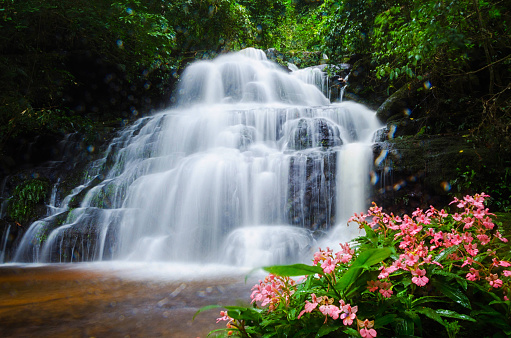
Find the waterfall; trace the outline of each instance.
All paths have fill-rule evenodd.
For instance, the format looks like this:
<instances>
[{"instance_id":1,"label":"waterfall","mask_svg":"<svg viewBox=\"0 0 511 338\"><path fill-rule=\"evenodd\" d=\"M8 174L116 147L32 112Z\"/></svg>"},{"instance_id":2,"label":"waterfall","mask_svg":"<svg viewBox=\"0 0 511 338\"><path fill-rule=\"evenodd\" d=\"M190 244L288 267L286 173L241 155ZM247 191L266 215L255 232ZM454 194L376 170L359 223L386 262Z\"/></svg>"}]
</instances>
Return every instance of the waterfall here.
<instances>
[{"instance_id":1,"label":"waterfall","mask_svg":"<svg viewBox=\"0 0 511 338\"><path fill-rule=\"evenodd\" d=\"M353 213L365 211L371 162L371 141L374 133L381 127L373 111L353 102L331 103L316 86L286 72L278 65L267 60L262 51L250 48L240 52L223 55L211 61L197 61L185 70L176 93L177 103L175 107L141 119L123 130L113 139L103 158L93 163L82 184L63 200L50 216L32 224L17 249L14 261L65 262L111 260L221 263L248 266L295 262L317 245L316 241L334 228L345 228L347 218ZM81 202L70 207L79 198Z\"/></svg>"},{"instance_id":2,"label":"waterfall","mask_svg":"<svg viewBox=\"0 0 511 338\"><path fill-rule=\"evenodd\" d=\"M7 243L9 238L11 225L9 225L4 233L0 243L0 249L1 247L0 254L0 263L6 262L5 261L6 255Z\"/></svg>"}]
</instances>

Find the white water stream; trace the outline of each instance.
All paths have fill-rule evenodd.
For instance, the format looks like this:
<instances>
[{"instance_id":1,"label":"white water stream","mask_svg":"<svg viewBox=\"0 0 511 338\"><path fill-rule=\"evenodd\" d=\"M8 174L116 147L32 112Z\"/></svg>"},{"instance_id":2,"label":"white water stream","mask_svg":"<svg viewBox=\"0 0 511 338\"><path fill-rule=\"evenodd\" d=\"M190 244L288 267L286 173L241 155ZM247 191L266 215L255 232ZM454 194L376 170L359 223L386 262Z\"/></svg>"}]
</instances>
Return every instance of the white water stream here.
<instances>
[{"instance_id":1,"label":"white water stream","mask_svg":"<svg viewBox=\"0 0 511 338\"><path fill-rule=\"evenodd\" d=\"M372 141L375 131L381 127L373 111L353 102L331 104L318 88L283 70L278 65L267 60L262 50L249 49L239 52L221 56L212 61L195 62L185 70L177 93L178 103L176 107L139 120L118 134L111 144L104 158L94 163L85 181L58 206L53 207L52 215L31 225L17 249L14 262L65 262L110 260L215 263L243 266L254 266L310 260L310 255L316 248L319 235L329 233L336 227L334 242L346 241L358 235L358 229L346 227L346 219L354 213L366 211L372 156ZM76 209L67 205L81 193L86 195Z\"/></svg>"}]
</instances>

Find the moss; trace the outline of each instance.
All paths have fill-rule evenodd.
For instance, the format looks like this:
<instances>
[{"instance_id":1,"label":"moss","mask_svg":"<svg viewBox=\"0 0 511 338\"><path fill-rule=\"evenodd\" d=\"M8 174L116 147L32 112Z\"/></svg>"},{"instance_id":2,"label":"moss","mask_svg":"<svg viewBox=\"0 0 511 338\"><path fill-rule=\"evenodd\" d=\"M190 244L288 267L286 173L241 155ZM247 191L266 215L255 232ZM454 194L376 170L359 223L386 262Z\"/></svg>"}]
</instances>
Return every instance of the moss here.
<instances>
[{"instance_id":1,"label":"moss","mask_svg":"<svg viewBox=\"0 0 511 338\"><path fill-rule=\"evenodd\" d=\"M13 195L9 201L8 212L11 219L20 224L25 223L35 216L36 212L36 208L39 203L43 202L44 198L48 195L50 186L48 181L40 179L29 179L16 186Z\"/></svg>"}]
</instances>

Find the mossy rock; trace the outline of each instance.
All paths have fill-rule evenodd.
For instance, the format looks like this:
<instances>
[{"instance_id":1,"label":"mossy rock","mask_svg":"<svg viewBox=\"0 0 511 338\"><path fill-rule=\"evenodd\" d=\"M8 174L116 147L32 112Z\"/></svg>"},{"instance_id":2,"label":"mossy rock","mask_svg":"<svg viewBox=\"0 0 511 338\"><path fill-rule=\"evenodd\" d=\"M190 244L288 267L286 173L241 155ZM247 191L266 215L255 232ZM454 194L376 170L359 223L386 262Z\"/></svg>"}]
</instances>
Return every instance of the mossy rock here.
<instances>
[{"instance_id":1,"label":"mossy rock","mask_svg":"<svg viewBox=\"0 0 511 338\"><path fill-rule=\"evenodd\" d=\"M50 185L47 179L30 179L24 181L18 185L17 185L9 202L8 209L8 214L11 219L17 223L22 225L27 223L37 215L37 210L49 195L50 191Z\"/></svg>"}]
</instances>

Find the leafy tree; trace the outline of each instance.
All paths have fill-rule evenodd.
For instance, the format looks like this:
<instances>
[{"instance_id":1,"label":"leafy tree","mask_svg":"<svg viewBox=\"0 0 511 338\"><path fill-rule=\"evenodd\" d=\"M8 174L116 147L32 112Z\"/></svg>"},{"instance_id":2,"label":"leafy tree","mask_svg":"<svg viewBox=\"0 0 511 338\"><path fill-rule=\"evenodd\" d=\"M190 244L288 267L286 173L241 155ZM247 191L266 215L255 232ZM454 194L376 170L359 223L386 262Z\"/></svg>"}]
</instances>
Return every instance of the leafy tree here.
<instances>
[{"instance_id":1,"label":"leafy tree","mask_svg":"<svg viewBox=\"0 0 511 338\"><path fill-rule=\"evenodd\" d=\"M278 44L281 38L277 32L283 21L288 13L290 5L283 0L272 1L268 0L257 1L249 0L239 0L238 3L246 8L250 16L250 20L255 27L255 44L264 48L273 47L280 48Z\"/></svg>"}]
</instances>

